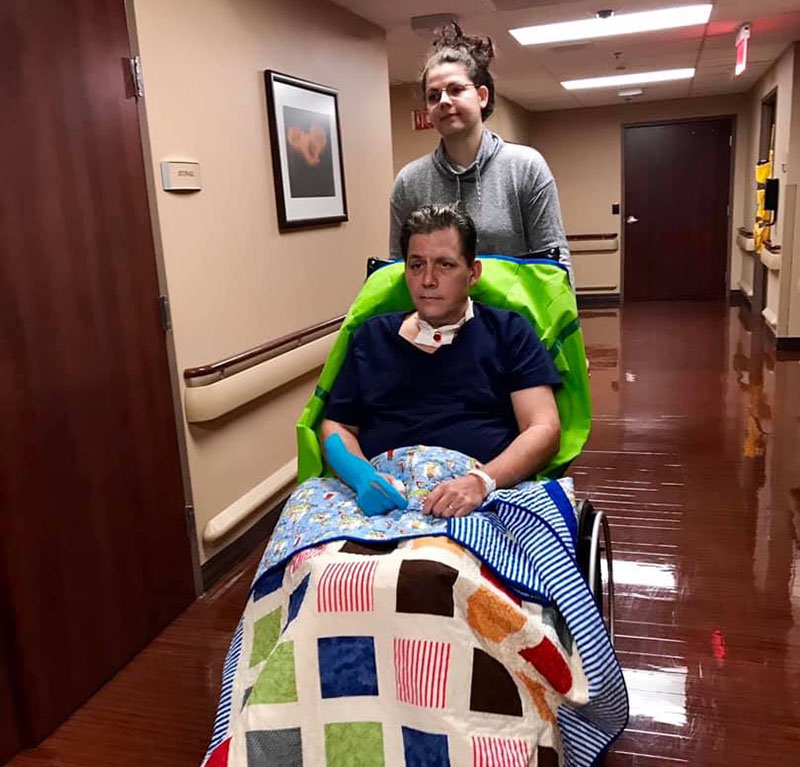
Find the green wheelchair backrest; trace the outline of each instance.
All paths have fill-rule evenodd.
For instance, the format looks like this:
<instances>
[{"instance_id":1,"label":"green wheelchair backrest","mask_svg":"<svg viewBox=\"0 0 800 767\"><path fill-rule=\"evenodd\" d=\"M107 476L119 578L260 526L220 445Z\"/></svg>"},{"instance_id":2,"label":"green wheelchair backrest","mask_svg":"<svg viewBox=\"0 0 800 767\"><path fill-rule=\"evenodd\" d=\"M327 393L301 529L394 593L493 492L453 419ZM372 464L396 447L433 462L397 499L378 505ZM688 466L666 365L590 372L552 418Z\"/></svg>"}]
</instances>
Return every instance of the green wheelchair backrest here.
<instances>
[{"instance_id":1,"label":"green wheelchair backrest","mask_svg":"<svg viewBox=\"0 0 800 767\"><path fill-rule=\"evenodd\" d=\"M552 261L501 256L480 256L483 266L482 276L470 292L473 299L494 307L518 312L530 322L552 358L564 384L555 393L561 424L560 450L538 476L559 477L582 449L588 438L591 424L591 401L584 345L578 317L576 300L565 269ZM298 482L326 472L318 438L318 431L324 416L325 404L346 355L352 335L369 318L383 313L414 310L404 277L404 262L394 262L375 271L365 282L347 314L321 373L318 383L297 424Z\"/></svg>"}]
</instances>

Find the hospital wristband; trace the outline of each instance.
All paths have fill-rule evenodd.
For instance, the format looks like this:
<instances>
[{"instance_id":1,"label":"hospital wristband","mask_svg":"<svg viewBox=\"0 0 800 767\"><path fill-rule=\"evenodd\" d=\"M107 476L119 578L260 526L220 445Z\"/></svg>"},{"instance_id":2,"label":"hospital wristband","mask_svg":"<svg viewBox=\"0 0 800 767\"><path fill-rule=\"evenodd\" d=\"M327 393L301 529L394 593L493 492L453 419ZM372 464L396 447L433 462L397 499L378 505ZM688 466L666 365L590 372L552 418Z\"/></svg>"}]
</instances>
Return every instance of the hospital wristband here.
<instances>
[{"instance_id":1,"label":"hospital wristband","mask_svg":"<svg viewBox=\"0 0 800 767\"><path fill-rule=\"evenodd\" d=\"M496 489L496 481L487 473L481 469L473 468L466 473L469 475L473 475L479 477L483 482L485 489L484 499Z\"/></svg>"}]
</instances>

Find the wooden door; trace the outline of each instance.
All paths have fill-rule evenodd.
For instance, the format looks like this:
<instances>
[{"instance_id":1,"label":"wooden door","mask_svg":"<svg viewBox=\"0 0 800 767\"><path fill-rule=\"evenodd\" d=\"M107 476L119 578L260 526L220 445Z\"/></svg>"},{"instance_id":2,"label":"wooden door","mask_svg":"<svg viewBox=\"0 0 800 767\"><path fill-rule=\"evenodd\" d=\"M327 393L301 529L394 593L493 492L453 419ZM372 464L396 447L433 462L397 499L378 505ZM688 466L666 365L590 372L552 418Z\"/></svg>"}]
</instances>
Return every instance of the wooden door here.
<instances>
[{"instance_id":1,"label":"wooden door","mask_svg":"<svg viewBox=\"0 0 800 767\"><path fill-rule=\"evenodd\" d=\"M10 663L10 646L7 640L6 632L9 627L6 621L6 625L0 624L0 764L2 764L21 747L21 735L16 713L17 699L11 684ZM8 617L8 610L4 615ZM0 614L0 621L4 620Z\"/></svg>"},{"instance_id":2,"label":"wooden door","mask_svg":"<svg viewBox=\"0 0 800 767\"><path fill-rule=\"evenodd\" d=\"M732 123L729 118L629 127L624 128L624 300L669 300L726 298L728 253L730 176Z\"/></svg>"},{"instance_id":3,"label":"wooden door","mask_svg":"<svg viewBox=\"0 0 800 767\"><path fill-rule=\"evenodd\" d=\"M3 156L0 186L0 291L3 301L0 340L0 400L2 404L0 487L3 513L0 555L5 558L8 607L12 638L11 663L19 720L26 744L42 738L86 699L194 599L194 588L165 336L159 313L157 275L136 106L126 74L129 47L123 0L6 0L0 7L0 146Z\"/></svg>"}]
</instances>

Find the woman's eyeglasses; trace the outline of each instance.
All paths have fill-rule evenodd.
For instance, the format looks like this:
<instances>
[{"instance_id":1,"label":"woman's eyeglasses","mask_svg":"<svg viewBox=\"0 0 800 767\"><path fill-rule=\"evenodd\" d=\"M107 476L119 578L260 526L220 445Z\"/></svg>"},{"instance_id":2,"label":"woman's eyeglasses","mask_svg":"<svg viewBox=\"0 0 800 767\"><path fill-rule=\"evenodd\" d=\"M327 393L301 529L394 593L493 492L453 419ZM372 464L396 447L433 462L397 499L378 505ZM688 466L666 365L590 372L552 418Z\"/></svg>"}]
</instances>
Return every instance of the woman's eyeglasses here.
<instances>
[{"instance_id":1,"label":"woman's eyeglasses","mask_svg":"<svg viewBox=\"0 0 800 767\"><path fill-rule=\"evenodd\" d=\"M463 97L468 88L477 87L472 83L451 83L446 86L444 90L436 89L431 89L427 90L425 95L426 101L429 106L434 106L440 103L442 94L446 92L450 100L457 100Z\"/></svg>"}]
</instances>

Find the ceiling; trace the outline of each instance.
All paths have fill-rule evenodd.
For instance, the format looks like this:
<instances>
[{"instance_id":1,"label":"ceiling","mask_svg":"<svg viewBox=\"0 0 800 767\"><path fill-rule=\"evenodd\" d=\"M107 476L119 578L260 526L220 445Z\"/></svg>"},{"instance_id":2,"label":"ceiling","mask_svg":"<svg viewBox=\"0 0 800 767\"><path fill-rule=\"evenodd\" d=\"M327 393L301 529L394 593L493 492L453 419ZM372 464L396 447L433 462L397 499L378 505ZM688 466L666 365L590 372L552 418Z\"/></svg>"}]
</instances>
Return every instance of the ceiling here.
<instances>
[{"instance_id":1,"label":"ceiling","mask_svg":"<svg viewBox=\"0 0 800 767\"><path fill-rule=\"evenodd\" d=\"M586 41L522 47L508 32L509 28L590 18L599 10L610 8L619 14L703 2L699 0L624 1L604 0L439 0L440 5L430 0L335 0L338 4L386 29L391 83L416 82L431 39L411 30L410 17L438 13L455 14L466 33L491 35L498 51L492 69L499 92L530 110L539 111L585 107L619 103L618 88L577 91L566 91L560 84L560 80L696 66L694 79L641 86L645 92L635 100L658 100L748 91L790 43L800 39L800 0L718 0L706 25ZM752 23L748 67L740 77L734 77L736 31L743 22Z\"/></svg>"}]
</instances>

